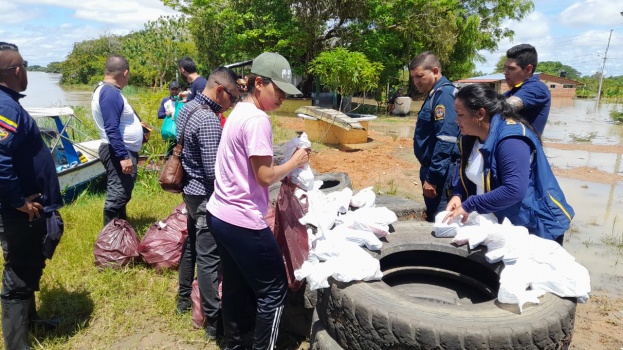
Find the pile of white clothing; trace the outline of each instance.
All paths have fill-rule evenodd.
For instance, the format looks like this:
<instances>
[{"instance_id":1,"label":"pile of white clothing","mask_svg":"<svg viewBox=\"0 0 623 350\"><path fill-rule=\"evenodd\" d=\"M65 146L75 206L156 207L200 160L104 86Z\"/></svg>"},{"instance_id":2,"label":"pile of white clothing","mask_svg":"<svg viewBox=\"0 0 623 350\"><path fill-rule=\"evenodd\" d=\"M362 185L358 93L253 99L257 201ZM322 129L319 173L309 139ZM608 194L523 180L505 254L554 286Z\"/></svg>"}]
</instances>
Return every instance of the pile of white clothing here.
<instances>
[{"instance_id":1,"label":"pile of white clothing","mask_svg":"<svg viewBox=\"0 0 623 350\"><path fill-rule=\"evenodd\" d=\"M347 188L326 194L318 189L323 182L317 181L313 190L306 192L306 196L298 196L308 201L308 210L306 215L299 220L303 225L309 225L316 228L316 233L308 230L310 250L308 260L294 273L297 280L306 279L311 290L329 287L328 278L332 277L338 281L347 282L355 280L380 280L383 275L380 269L379 261L366 252L362 247L372 250L381 250L382 242L378 239L389 234L389 225L397 220L396 214L385 207L375 207L375 195L371 187L362 190L354 196L351 189Z\"/></svg>"},{"instance_id":2,"label":"pile of white clothing","mask_svg":"<svg viewBox=\"0 0 623 350\"><path fill-rule=\"evenodd\" d=\"M524 304L528 302L539 304L539 298L548 291L561 297L576 297L580 303L588 300L591 289L589 271L576 261L574 257L556 242L529 234L525 227L512 225L506 218L501 225L493 214L481 215L474 213L470 214L466 223L460 223L460 218L450 223L441 223L448 212L441 212L436 217L434 228L435 236L454 237L452 242L458 245L468 244L472 249L481 244L487 245L488 251L485 255L488 263L504 262L505 266L500 276L500 287L497 300L503 303L517 304L521 313Z\"/></svg>"}]
</instances>

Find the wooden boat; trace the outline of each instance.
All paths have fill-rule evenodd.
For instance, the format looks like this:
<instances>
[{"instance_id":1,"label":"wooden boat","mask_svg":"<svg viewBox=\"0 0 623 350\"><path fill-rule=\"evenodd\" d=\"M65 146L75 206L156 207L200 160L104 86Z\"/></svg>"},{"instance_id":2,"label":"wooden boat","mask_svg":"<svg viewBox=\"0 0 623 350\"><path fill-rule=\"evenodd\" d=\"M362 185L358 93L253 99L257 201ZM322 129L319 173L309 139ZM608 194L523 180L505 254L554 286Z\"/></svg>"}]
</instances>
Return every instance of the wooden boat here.
<instances>
[{"instance_id":1,"label":"wooden boat","mask_svg":"<svg viewBox=\"0 0 623 350\"><path fill-rule=\"evenodd\" d=\"M61 189L65 203L71 202L83 191L104 176L105 169L98 156L98 149L101 143L101 139L94 139L89 136L88 128L75 115L73 109L66 107L60 108L29 108L28 111L35 120L40 128L43 139L50 149L54 159Z\"/></svg>"}]
</instances>

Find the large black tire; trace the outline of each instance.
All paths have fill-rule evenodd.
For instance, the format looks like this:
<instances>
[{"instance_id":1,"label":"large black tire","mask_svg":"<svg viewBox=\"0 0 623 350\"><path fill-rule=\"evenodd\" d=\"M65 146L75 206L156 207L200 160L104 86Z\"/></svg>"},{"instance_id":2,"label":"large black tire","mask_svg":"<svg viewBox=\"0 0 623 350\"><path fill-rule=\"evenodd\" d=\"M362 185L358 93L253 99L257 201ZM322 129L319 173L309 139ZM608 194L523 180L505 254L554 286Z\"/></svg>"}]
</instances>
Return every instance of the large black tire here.
<instances>
[{"instance_id":1,"label":"large black tire","mask_svg":"<svg viewBox=\"0 0 623 350\"><path fill-rule=\"evenodd\" d=\"M312 323L312 318L317 302L318 294L318 290L310 290L308 284L305 284L305 288L301 288L297 291L294 292L289 290L282 316L282 320L281 325L282 329L296 334L301 336L308 337Z\"/></svg>"},{"instance_id":2,"label":"large black tire","mask_svg":"<svg viewBox=\"0 0 623 350\"><path fill-rule=\"evenodd\" d=\"M371 253L380 259L382 269L386 275L383 281L344 283L331 281L331 286L320 293L317 308L319 317L330 336L346 349L353 350L392 349L559 349L569 345L572 335L577 300L561 298L549 293L542 297L539 305L524 305L523 313L519 314L517 307L497 303L495 299L499 285L499 274L503 266L499 264L488 264L484 257L485 247L470 251L467 247L455 247L449 240L432 237L432 224L424 222L402 221L394 224L395 232L389 235L380 253Z\"/></svg>"},{"instance_id":3,"label":"large black tire","mask_svg":"<svg viewBox=\"0 0 623 350\"><path fill-rule=\"evenodd\" d=\"M315 175L315 180L321 180L324 182L320 188L321 192L328 193L336 191L340 191L346 188L352 189L352 183L350 178L347 173L339 172L330 172L326 173Z\"/></svg>"},{"instance_id":4,"label":"large black tire","mask_svg":"<svg viewBox=\"0 0 623 350\"><path fill-rule=\"evenodd\" d=\"M310 350L345 350L337 342L337 341L330 336L322 323L319 319L316 311L314 311L312 319L311 333L309 342L310 344Z\"/></svg>"},{"instance_id":5,"label":"large black tire","mask_svg":"<svg viewBox=\"0 0 623 350\"><path fill-rule=\"evenodd\" d=\"M400 221L409 220L424 220L424 215L426 211L425 203L401 197L389 196L377 196L375 202L375 207L386 207L395 213Z\"/></svg>"}]
</instances>

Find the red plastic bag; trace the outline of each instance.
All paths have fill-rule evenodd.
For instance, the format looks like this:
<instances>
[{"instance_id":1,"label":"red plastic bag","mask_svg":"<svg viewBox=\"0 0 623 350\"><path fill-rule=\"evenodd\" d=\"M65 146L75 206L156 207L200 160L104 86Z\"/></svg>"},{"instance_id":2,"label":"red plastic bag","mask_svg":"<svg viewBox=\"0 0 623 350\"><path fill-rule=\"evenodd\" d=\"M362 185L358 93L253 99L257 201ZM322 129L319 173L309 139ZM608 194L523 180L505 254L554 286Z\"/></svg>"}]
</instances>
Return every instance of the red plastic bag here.
<instances>
[{"instance_id":1,"label":"red plastic bag","mask_svg":"<svg viewBox=\"0 0 623 350\"><path fill-rule=\"evenodd\" d=\"M120 219L114 219L105 226L99 234L95 243L94 249L95 265L99 267L106 267L119 268L127 265L139 258L138 247L139 243L139 239L134 229L126 220Z\"/></svg>"},{"instance_id":2,"label":"red plastic bag","mask_svg":"<svg viewBox=\"0 0 623 350\"><path fill-rule=\"evenodd\" d=\"M175 212L168 216L163 222L173 230L180 233L185 236L188 234L187 223L187 216L186 212L179 211L175 211Z\"/></svg>"},{"instance_id":3,"label":"red plastic bag","mask_svg":"<svg viewBox=\"0 0 623 350\"><path fill-rule=\"evenodd\" d=\"M191 296L192 306L192 323L194 328L199 329L205 327L205 315L201 303L201 299L199 287L197 279L195 279L192 284Z\"/></svg>"},{"instance_id":4,"label":"red plastic bag","mask_svg":"<svg viewBox=\"0 0 623 350\"><path fill-rule=\"evenodd\" d=\"M183 202L181 203L175 207L172 213L178 213L178 212L183 214L187 214L186 206L187 205Z\"/></svg>"},{"instance_id":5,"label":"red plastic bag","mask_svg":"<svg viewBox=\"0 0 623 350\"><path fill-rule=\"evenodd\" d=\"M192 284L191 296L192 306L192 321L193 327L197 329L201 328L205 328L205 315L201 304L201 300L200 291L197 279L195 279ZM221 301L222 299L222 275L220 269L218 271L218 296Z\"/></svg>"},{"instance_id":6,"label":"red plastic bag","mask_svg":"<svg viewBox=\"0 0 623 350\"><path fill-rule=\"evenodd\" d=\"M158 222L151 225L138 247L138 251L146 262L158 270L169 269L178 269L182 253L182 248L187 236L186 215L179 213L173 213L163 222Z\"/></svg>"},{"instance_id":7,"label":"red plastic bag","mask_svg":"<svg viewBox=\"0 0 623 350\"><path fill-rule=\"evenodd\" d=\"M275 232L275 224L276 208L272 205L270 205L268 209L267 213L264 218L272 232Z\"/></svg>"},{"instance_id":8,"label":"red plastic bag","mask_svg":"<svg viewBox=\"0 0 623 350\"><path fill-rule=\"evenodd\" d=\"M303 285L304 281L297 281L294 275L294 271L300 268L307 258L309 253L308 237L306 227L298 221L305 215L307 208L302 206L294 193L296 186L288 180L283 180L277 200L275 218L275 225L274 234L281 249L286 269L289 290L296 291Z\"/></svg>"}]
</instances>

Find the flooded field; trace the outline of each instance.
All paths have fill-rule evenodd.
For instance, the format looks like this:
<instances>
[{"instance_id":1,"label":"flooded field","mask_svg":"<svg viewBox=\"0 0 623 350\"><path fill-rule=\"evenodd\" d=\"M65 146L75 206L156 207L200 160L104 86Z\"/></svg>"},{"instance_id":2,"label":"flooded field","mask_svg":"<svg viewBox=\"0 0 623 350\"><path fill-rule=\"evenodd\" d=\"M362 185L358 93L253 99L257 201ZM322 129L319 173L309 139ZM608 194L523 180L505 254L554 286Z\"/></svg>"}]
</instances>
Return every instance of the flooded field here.
<instances>
[{"instance_id":1,"label":"flooded field","mask_svg":"<svg viewBox=\"0 0 623 350\"><path fill-rule=\"evenodd\" d=\"M594 101L566 99L554 99L543 139L551 145L545 149L552 166L562 169L576 168L583 175L571 179L559 176L558 179L570 204L574 207L576 215L565 241L565 248L581 263L589 269L593 289L610 293L616 296L623 296L623 188L620 145L623 140L623 126L613 124L608 113L614 109L623 110L623 104L601 104L597 109ZM564 144L574 144L580 148L566 149ZM592 145L601 145L614 147L599 147L597 152ZM581 145L586 145L586 150L581 150ZM597 172L602 174L597 181Z\"/></svg>"}]
</instances>

